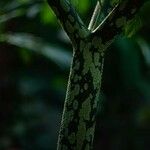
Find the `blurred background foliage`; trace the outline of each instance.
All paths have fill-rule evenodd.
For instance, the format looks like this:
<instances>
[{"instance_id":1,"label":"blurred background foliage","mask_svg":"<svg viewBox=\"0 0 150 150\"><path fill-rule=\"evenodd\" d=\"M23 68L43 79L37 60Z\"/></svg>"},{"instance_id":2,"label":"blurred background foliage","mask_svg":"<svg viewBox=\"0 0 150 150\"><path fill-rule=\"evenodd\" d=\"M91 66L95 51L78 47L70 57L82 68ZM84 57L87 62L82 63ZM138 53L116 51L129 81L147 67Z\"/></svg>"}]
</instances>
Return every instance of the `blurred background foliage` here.
<instances>
[{"instance_id":1,"label":"blurred background foliage","mask_svg":"<svg viewBox=\"0 0 150 150\"><path fill-rule=\"evenodd\" d=\"M58 23L56 18L44 0L1 0L0 5L0 87L0 150L55 150L62 111L72 54L72 48L68 38ZM97 122L95 142L95 150L103 149L110 150L147 150L149 145L150 131L150 77L150 21L149 17L150 9L150 2L147 2L141 10L138 16L138 21L133 21L126 27L125 32L128 38L122 35L118 37L106 53L105 60L101 98L102 104L99 111ZM97 0L71 0L82 17L84 21L88 24ZM107 6L103 13L107 15Z\"/></svg>"}]
</instances>

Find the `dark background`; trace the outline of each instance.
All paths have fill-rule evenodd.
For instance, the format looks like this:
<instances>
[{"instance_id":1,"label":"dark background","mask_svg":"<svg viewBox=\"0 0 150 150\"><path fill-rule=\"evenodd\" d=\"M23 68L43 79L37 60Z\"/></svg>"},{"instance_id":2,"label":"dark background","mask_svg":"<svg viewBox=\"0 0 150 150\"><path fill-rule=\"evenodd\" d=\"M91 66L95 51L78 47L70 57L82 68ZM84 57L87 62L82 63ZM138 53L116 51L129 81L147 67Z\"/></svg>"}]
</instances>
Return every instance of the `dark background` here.
<instances>
[{"instance_id":1,"label":"dark background","mask_svg":"<svg viewBox=\"0 0 150 150\"><path fill-rule=\"evenodd\" d=\"M72 48L67 36L63 31L58 22L46 2L39 0L1 0L0 3L0 150L56 150L57 139L67 84L72 53ZM122 36L118 37L106 53L105 59L101 97L102 103L98 115L95 140L95 150L103 149L108 150L148 150L150 134L150 74L150 20L149 16L150 12L150 3L146 3L136 20L130 23L124 30L126 37ZM76 0L72 0L86 24L89 22L96 0L86 0L80 1Z\"/></svg>"}]
</instances>

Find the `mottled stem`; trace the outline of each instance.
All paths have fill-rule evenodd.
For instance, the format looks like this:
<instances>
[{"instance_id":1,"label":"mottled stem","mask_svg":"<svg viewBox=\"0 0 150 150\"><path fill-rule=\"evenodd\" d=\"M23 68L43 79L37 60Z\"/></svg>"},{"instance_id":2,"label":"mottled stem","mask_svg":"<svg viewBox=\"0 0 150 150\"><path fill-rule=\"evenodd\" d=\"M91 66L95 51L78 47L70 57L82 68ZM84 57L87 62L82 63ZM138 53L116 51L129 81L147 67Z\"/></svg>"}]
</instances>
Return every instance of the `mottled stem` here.
<instances>
[{"instance_id":1,"label":"mottled stem","mask_svg":"<svg viewBox=\"0 0 150 150\"><path fill-rule=\"evenodd\" d=\"M103 64L103 53L101 53L97 52L97 48L95 45L94 40L88 39L80 40L76 50L73 57L72 67L71 68L66 98L64 108L63 115L59 137L58 146L57 150L88 150L92 149L94 135L96 115L98 103L99 101L99 96L101 80L101 71Z\"/></svg>"},{"instance_id":2,"label":"mottled stem","mask_svg":"<svg viewBox=\"0 0 150 150\"><path fill-rule=\"evenodd\" d=\"M96 119L96 114L98 107L101 82L103 66L104 56L104 52L114 39L116 35L120 34L125 24L133 18L140 7L144 3L143 0L120 0L117 6L104 20L100 25L94 32L90 32L84 24L71 4L69 0L48 0L49 5L50 5L55 13L61 24L71 40L74 48L73 55L73 59L71 67L64 108L62 118L61 127L59 135L57 150L91 150L93 145L94 134Z\"/></svg>"},{"instance_id":3,"label":"mottled stem","mask_svg":"<svg viewBox=\"0 0 150 150\"><path fill-rule=\"evenodd\" d=\"M78 43L78 39L84 38L88 36L90 32L81 19L75 10L75 9L71 3L70 4L70 0L48 0L48 3L51 7L55 14L59 20L62 26L66 32L70 39L73 45L76 45Z\"/></svg>"},{"instance_id":4,"label":"mottled stem","mask_svg":"<svg viewBox=\"0 0 150 150\"><path fill-rule=\"evenodd\" d=\"M127 24L127 23L131 21L135 16L146 0L120 0L120 2L114 6L114 7L117 6L116 8L110 16L103 20L105 20L99 27L92 35L95 36L100 36L103 42L109 41L113 39L118 35L121 34L124 28ZM112 10L113 8L113 6L112 5Z\"/></svg>"}]
</instances>

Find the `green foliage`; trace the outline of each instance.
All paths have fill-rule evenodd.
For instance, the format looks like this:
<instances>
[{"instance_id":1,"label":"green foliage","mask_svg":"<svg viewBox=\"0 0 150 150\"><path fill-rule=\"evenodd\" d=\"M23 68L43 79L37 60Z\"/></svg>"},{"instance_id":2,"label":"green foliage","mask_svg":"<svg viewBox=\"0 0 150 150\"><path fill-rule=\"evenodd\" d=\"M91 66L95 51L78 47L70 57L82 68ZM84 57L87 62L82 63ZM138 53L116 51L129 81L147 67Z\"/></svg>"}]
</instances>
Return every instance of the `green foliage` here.
<instances>
[{"instance_id":1,"label":"green foliage","mask_svg":"<svg viewBox=\"0 0 150 150\"><path fill-rule=\"evenodd\" d=\"M126 36L131 37L135 34L136 34L138 30L142 27L142 23L141 18L137 15L136 17L128 22L127 23L124 30L126 30L124 32Z\"/></svg>"},{"instance_id":2,"label":"green foliage","mask_svg":"<svg viewBox=\"0 0 150 150\"><path fill-rule=\"evenodd\" d=\"M43 42L40 38L32 36L31 34L21 33L17 33L13 34L4 34L0 36L1 41L6 42L13 45L18 46L18 47L26 49L27 50L25 51L30 50L40 54L48 58L57 64L61 67L66 68L64 67L69 67L69 65L71 61L71 55L70 53L65 51L64 49L55 47L51 45L49 45L45 42ZM25 53L23 49L23 52L25 59L28 59L28 55L27 52Z\"/></svg>"},{"instance_id":3,"label":"green foliage","mask_svg":"<svg viewBox=\"0 0 150 150\"><path fill-rule=\"evenodd\" d=\"M80 13L83 15L84 14L85 14L90 7L90 5L91 1L89 0L80 1L78 0L71 0L72 4L74 4L74 5L79 12Z\"/></svg>"},{"instance_id":4,"label":"green foliage","mask_svg":"<svg viewBox=\"0 0 150 150\"><path fill-rule=\"evenodd\" d=\"M44 3L41 8L41 12L40 13L41 17L41 21L45 24L53 24L55 27L57 24L56 17L54 15L51 9L48 5Z\"/></svg>"}]
</instances>

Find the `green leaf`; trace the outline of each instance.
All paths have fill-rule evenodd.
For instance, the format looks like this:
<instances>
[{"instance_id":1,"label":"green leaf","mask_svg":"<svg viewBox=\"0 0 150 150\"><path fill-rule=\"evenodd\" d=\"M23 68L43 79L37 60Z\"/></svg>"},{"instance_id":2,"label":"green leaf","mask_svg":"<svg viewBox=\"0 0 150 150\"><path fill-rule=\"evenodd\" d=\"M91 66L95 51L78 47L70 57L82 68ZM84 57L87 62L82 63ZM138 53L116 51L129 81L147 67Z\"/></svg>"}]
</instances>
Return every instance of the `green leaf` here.
<instances>
[{"instance_id":1,"label":"green leaf","mask_svg":"<svg viewBox=\"0 0 150 150\"><path fill-rule=\"evenodd\" d=\"M71 0L71 1L76 8L78 9L79 13L83 14L86 13L90 6L90 0L85 0L81 1L77 0Z\"/></svg>"},{"instance_id":2,"label":"green leaf","mask_svg":"<svg viewBox=\"0 0 150 150\"><path fill-rule=\"evenodd\" d=\"M49 24L56 25L57 24L57 20L51 9L48 5L44 3L41 7L40 15L41 19L44 24Z\"/></svg>"},{"instance_id":3,"label":"green leaf","mask_svg":"<svg viewBox=\"0 0 150 150\"><path fill-rule=\"evenodd\" d=\"M63 68L68 67L70 66L71 58L71 53L67 52L65 49L47 44L46 42L42 41L42 39L31 34L25 33L13 33L9 34L1 34L0 38L0 42L6 42L13 45L38 53L48 58L58 65Z\"/></svg>"},{"instance_id":4,"label":"green leaf","mask_svg":"<svg viewBox=\"0 0 150 150\"><path fill-rule=\"evenodd\" d=\"M140 28L142 26L142 22L139 16L137 15L135 18L127 22L127 25L125 27L124 32L125 30L125 35L128 37L132 37Z\"/></svg>"}]
</instances>

